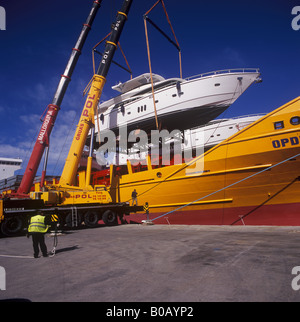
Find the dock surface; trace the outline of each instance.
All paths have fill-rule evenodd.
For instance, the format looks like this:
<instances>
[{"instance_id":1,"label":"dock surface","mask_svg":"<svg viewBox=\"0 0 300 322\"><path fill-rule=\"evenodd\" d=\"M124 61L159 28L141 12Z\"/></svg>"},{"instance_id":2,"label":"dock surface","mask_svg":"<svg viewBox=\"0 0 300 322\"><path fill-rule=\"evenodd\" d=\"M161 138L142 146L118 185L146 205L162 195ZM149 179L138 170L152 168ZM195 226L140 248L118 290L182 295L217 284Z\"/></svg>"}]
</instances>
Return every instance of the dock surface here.
<instances>
[{"instance_id":1,"label":"dock surface","mask_svg":"<svg viewBox=\"0 0 300 322\"><path fill-rule=\"evenodd\" d=\"M15 299L37 302L44 301L64 302L70 301L125 302L161 302L260 301L300 301L300 290L296 290L300 280L292 271L294 267L300 266L300 227L222 226L122 225L113 227L102 227L70 231L58 237L57 254L53 257L33 259L32 240L25 237L0 238L0 264L6 271L6 290L0 290L0 300ZM52 251L53 238L46 234L47 251Z\"/></svg>"}]
</instances>

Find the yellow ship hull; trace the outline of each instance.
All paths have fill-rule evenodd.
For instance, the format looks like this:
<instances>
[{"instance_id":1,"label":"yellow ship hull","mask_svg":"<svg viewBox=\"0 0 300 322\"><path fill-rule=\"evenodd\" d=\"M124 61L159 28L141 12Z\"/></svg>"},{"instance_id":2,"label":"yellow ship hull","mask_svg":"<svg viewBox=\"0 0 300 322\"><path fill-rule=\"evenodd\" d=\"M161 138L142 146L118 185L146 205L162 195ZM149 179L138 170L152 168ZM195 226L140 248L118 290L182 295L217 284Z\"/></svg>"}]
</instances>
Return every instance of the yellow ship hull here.
<instances>
[{"instance_id":1,"label":"yellow ship hull","mask_svg":"<svg viewBox=\"0 0 300 322\"><path fill-rule=\"evenodd\" d=\"M190 162L186 164L167 166L140 172L127 174L120 176L114 176L112 180L111 193L114 201L130 201L133 189L137 190L139 204L149 203L150 217L154 223L173 224L195 224L240 225L244 224L263 225L300 225L300 149L300 97L290 102L270 113ZM130 220L139 222L147 218L145 214L137 214L131 216ZM199 171L203 163L203 169Z\"/></svg>"}]
</instances>

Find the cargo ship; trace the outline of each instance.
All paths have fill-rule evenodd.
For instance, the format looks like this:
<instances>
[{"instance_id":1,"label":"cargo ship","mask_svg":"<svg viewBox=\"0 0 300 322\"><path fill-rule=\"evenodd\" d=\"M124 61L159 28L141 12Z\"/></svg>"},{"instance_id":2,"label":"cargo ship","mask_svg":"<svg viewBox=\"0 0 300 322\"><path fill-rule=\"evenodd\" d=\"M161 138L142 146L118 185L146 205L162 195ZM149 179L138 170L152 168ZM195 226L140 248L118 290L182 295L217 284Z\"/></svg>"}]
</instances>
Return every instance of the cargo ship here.
<instances>
[{"instance_id":1,"label":"cargo ship","mask_svg":"<svg viewBox=\"0 0 300 322\"><path fill-rule=\"evenodd\" d=\"M128 161L126 166L111 166L107 180L110 185L110 192L115 202L120 200L131 202L132 191L136 189L139 204L149 203L149 214L142 213L130 215L130 221L140 223L144 220L149 219L155 224L238 225L300 225L300 96L268 114L261 117L252 123L218 144L208 149L201 155L185 163L166 166L153 165L148 155L146 167L133 167ZM97 177L96 173L94 177L94 183L103 183L104 177Z\"/></svg>"}]
</instances>

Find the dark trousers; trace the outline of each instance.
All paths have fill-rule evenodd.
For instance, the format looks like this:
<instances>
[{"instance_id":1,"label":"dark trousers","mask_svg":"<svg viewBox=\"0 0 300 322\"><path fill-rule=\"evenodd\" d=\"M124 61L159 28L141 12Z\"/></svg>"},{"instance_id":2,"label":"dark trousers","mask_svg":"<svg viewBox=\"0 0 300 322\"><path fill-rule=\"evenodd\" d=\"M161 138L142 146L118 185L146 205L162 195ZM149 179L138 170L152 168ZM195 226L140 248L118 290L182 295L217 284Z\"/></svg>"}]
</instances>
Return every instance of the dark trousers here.
<instances>
[{"instance_id":1,"label":"dark trousers","mask_svg":"<svg viewBox=\"0 0 300 322\"><path fill-rule=\"evenodd\" d=\"M32 237L34 253L34 257L38 257L39 253L39 246L41 250L43 256L47 256L47 247L45 243L44 234L42 233L32 233Z\"/></svg>"}]
</instances>

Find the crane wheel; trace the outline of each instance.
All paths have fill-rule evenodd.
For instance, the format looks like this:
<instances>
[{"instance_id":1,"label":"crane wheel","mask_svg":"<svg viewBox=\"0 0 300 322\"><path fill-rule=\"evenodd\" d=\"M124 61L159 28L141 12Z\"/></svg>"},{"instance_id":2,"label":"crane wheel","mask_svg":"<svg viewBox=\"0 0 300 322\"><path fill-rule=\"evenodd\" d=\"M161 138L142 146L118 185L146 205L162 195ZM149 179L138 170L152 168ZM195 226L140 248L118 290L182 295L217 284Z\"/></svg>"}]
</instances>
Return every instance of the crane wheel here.
<instances>
[{"instance_id":1,"label":"crane wheel","mask_svg":"<svg viewBox=\"0 0 300 322\"><path fill-rule=\"evenodd\" d=\"M23 229L23 219L20 217L22 216L13 216L15 217L5 219L2 223L1 226L1 231L4 236L8 237L12 237L17 235L21 233Z\"/></svg>"},{"instance_id":2,"label":"crane wheel","mask_svg":"<svg viewBox=\"0 0 300 322\"><path fill-rule=\"evenodd\" d=\"M98 225L99 217L97 212L89 211L87 211L84 216L84 222L87 227L92 228L97 226Z\"/></svg>"},{"instance_id":3,"label":"crane wheel","mask_svg":"<svg viewBox=\"0 0 300 322\"><path fill-rule=\"evenodd\" d=\"M107 225L110 226L117 225L118 223L117 215L114 211L110 210L107 210L103 213L102 218L103 222Z\"/></svg>"}]
</instances>

